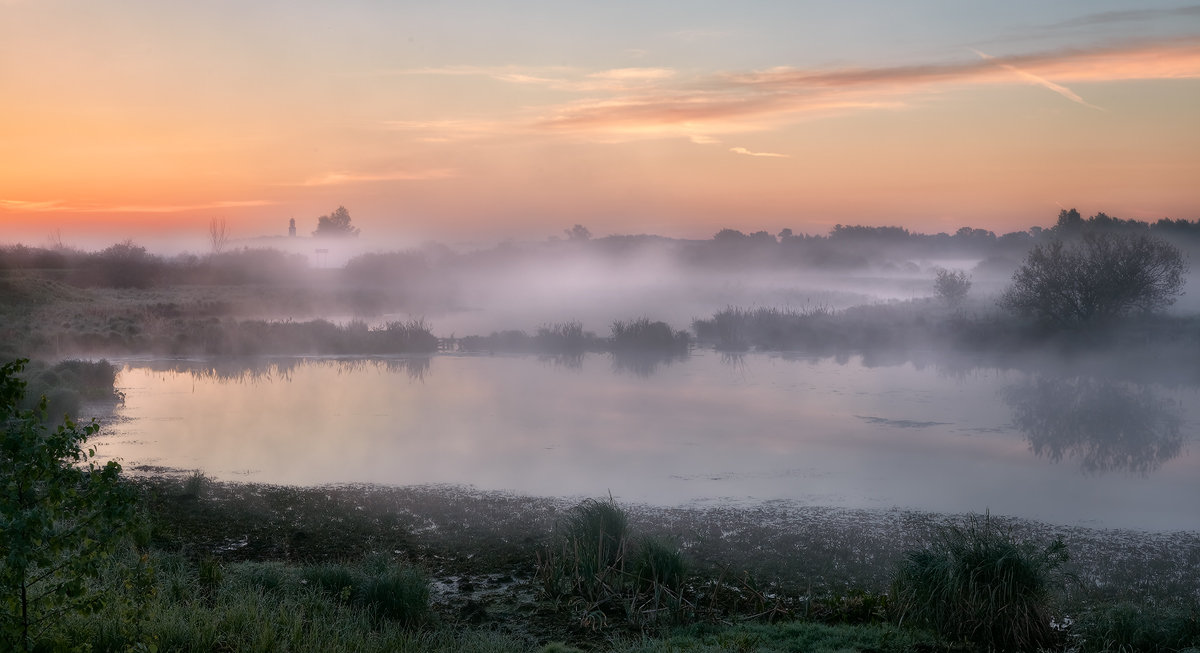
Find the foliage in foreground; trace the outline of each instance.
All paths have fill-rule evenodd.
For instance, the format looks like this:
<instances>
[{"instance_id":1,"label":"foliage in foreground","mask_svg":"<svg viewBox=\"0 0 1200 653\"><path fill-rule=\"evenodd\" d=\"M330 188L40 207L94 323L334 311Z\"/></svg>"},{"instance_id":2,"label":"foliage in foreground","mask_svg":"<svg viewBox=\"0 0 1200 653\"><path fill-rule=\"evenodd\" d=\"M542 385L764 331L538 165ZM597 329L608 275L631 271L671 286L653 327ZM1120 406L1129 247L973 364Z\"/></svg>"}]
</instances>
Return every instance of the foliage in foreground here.
<instances>
[{"instance_id":1,"label":"foliage in foreground","mask_svg":"<svg viewBox=\"0 0 1200 653\"><path fill-rule=\"evenodd\" d=\"M1043 548L1016 538L994 526L989 516L963 527L945 527L930 547L909 553L894 577L893 590L897 621L931 628L952 641L967 641L991 650L1034 650L1054 645L1059 634L1053 625L1052 591L1057 580L1055 572L1067 559L1066 547L1060 539Z\"/></svg>"},{"instance_id":2,"label":"foliage in foreground","mask_svg":"<svg viewBox=\"0 0 1200 653\"><path fill-rule=\"evenodd\" d=\"M0 452L0 532L0 642L5 650L30 650L63 615L79 610L93 610L102 605L103 596L89 592L86 580L97 574L105 557L111 553L133 520L136 507L133 495L120 482L120 465L113 460L100 467L93 461L95 450L84 446L99 427L94 423L81 427L68 420L52 431L46 427L46 401L44 397L34 410L21 410L26 384L16 376L27 361L22 360L0 365L0 418L4 421Z\"/></svg>"}]
</instances>

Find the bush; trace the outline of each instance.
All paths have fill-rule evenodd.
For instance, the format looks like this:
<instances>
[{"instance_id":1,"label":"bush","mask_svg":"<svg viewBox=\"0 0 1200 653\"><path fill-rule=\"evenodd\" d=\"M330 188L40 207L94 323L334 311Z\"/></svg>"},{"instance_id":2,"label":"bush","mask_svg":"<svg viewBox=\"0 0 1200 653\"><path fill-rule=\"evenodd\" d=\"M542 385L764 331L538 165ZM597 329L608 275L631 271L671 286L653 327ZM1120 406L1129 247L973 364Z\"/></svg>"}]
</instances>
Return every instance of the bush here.
<instances>
[{"instance_id":1,"label":"bush","mask_svg":"<svg viewBox=\"0 0 1200 653\"><path fill-rule=\"evenodd\" d=\"M1051 623L1051 589L1055 579L1055 570L1067 559L1066 546L1058 539L1043 549L998 530L986 516L982 522L974 521L965 527L947 527L941 531L933 544L922 550L908 552L892 580L898 621L929 627L950 639L968 641L980 646L1000 650L1033 650L1053 644L1057 634Z\"/></svg>"},{"instance_id":2,"label":"bush","mask_svg":"<svg viewBox=\"0 0 1200 653\"><path fill-rule=\"evenodd\" d=\"M99 430L95 422L82 428L67 420L52 432L45 426L46 400L33 410L20 409L26 385L17 376L27 361L20 360L0 366L0 419L3 423L0 450L0 534L0 606L0 646L5 650L30 650L61 616L77 610L89 610L102 603L100 596L88 593L87 581L99 574L102 561L114 551L135 519L136 499L120 481L121 466L112 460L101 467L94 462L94 449L85 448L87 439Z\"/></svg>"},{"instance_id":3,"label":"bush","mask_svg":"<svg viewBox=\"0 0 1200 653\"><path fill-rule=\"evenodd\" d=\"M1169 243L1144 234L1122 236L1110 233L1086 233L1079 242L1069 246L1058 240L1033 247L1022 266L1013 276L1013 284L1000 298L1001 306L1050 326L1061 328L1075 328L1111 320L1136 312L1154 312L1170 306L1181 293L1187 268L1179 249Z\"/></svg>"},{"instance_id":4,"label":"bush","mask_svg":"<svg viewBox=\"0 0 1200 653\"><path fill-rule=\"evenodd\" d=\"M963 270L952 271L938 268L935 273L934 288L937 296L950 306L957 306L965 300L972 284L968 275Z\"/></svg>"}]
</instances>

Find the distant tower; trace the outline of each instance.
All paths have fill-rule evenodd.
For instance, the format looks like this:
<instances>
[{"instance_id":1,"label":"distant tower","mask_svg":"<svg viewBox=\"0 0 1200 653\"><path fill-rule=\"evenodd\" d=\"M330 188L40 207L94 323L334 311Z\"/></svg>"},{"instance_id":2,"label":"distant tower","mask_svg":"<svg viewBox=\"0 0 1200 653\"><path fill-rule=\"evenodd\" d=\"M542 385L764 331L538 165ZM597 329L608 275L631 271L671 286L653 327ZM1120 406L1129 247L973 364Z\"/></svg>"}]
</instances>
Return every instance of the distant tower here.
<instances>
[{"instance_id":1,"label":"distant tower","mask_svg":"<svg viewBox=\"0 0 1200 653\"><path fill-rule=\"evenodd\" d=\"M288 233L289 237L296 237L296 229L295 220L293 217L289 222L289 226Z\"/></svg>"}]
</instances>

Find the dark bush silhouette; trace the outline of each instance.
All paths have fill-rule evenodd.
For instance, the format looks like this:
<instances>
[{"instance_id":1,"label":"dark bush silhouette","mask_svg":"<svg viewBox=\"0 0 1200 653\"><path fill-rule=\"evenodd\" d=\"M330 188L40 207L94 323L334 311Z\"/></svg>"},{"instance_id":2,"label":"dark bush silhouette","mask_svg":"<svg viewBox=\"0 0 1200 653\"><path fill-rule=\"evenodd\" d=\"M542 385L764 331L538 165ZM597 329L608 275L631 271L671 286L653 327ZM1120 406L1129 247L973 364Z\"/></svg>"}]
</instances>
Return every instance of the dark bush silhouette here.
<instances>
[{"instance_id":1,"label":"dark bush silhouette","mask_svg":"<svg viewBox=\"0 0 1200 653\"><path fill-rule=\"evenodd\" d=\"M1014 274L1013 284L1000 298L1001 306L1050 326L1061 328L1075 328L1105 322L1136 312L1154 312L1170 306L1181 292L1187 267L1179 249L1168 243L1145 234L1122 236L1116 234L1091 232L1083 235L1080 241L1069 245L1060 240L1033 247L1021 268Z\"/></svg>"},{"instance_id":2,"label":"dark bush silhouette","mask_svg":"<svg viewBox=\"0 0 1200 653\"><path fill-rule=\"evenodd\" d=\"M123 288L147 288L159 282L165 266L161 258L148 253L145 247L137 245L131 240L126 240L87 257L74 276L74 282L78 285Z\"/></svg>"},{"instance_id":3,"label":"dark bush silhouette","mask_svg":"<svg viewBox=\"0 0 1200 653\"><path fill-rule=\"evenodd\" d=\"M336 237L356 237L361 233L359 229L352 226L350 214L344 206L340 206L328 215L318 217L318 226L313 235L319 237L331 236Z\"/></svg>"},{"instance_id":4,"label":"dark bush silhouette","mask_svg":"<svg viewBox=\"0 0 1200 653\"><path fill-rule=\"evenodd\" d=\"M972 284L968 275L962 270L952 271L938 268L935 273L934 288L937 296L943 301L951 306L957 306L965 300Z\"/></svg>"}]
</instances>

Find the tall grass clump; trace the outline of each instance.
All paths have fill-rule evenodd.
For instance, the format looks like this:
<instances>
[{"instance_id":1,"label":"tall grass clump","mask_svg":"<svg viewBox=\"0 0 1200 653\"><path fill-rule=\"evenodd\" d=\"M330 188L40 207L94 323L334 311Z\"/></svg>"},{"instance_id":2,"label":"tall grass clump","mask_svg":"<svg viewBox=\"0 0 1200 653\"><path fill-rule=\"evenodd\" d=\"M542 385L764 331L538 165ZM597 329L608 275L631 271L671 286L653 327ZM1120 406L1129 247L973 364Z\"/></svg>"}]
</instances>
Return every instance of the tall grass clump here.
<instances>
[{"instance_id":1,"label":"tall grass clump","mask_svg":"<svg viewBox=\"0 0 1200 653\"><path fill-rule=\"evenodd\" d=\"M1057 570L1068 558L1066 548L1060 539L1044 547L1020 540L994 526L989 516L980 521L976 519L964 527L953 526L942 529L928 548L908 552L892 580L897 619L902 623L930 627L949 639L968 642L993 650L1032 650L1052 645L1059 634L1052 625L1052 591L1058 579Z\"/></svg>"},{"instance_id":2,"label":"tall grass clump","mask_svg":"<svg viewBox=\"0 0 1200 653\"><path fill-rule=\"evenodd\" d=\"M686 570L682 553L662 540L647 538L635 539L629 529L627 513L611 499L605 501L589 499L576 506L557 524L554 542L539 559L538 574L545 592L553 598L566 600L578 609L583 623L595 628L609 617L617 617L628 623L667 622L676 621L689 610L691 605L682 596Z\"/></svg>"},{"instance_id":3,"label":"tall grass clump","mask_svg":"<svg viewBox=\"0 0 1200 653\"><path fill-rule=\"evenodd\" d=\"M430 595L428 581L423 573L414 568L401 567L386 561L376 561L354 566L335 563L318 565L305 568L301 575L304 584L344 605L351 605L364 609L375 618L413 626L420 624L428 616Z\"/></svg>"},{"instance_id":4,"label":"tall grass clump","mask_svg":"<svg viewBox=\"0 0 1200 653\"><path fill-rule=\"evenodd\" d=\"M834 313L826 307L814 307L803 311L788 308L762 307L751 309L730 306L716 313L709 319L694 319L693 328L700 340L713 343L719 351L743 351L753 347L764 349L824 348L838 344L845 340L844 325L835 324Z\"/></svg>"},{"instance_id":5,"label":"tall grass clump","mask_svg":"<svg viewBox=\"0 0 1200 653\"><path fill-rule=\"evenodd\" d=\"M575 594L591 599L595 599L617 588L621 581L629 547L628 519L626 513L613 500L604 501L588 499L571 510L558 526L557 538L559 551L550 553L553 560L552 578L557 581L551 593Z\"/></svg>"},{"instance_id":6,"label":"tall grass clump","mask_svg":"<svg viewBox=\"0 0 1200 653\"><path fill-rule=\"evenodd\" d=\"M1077 642L1077 649L1084 652L1132 651L1167 652L1200 650L1200 606L1151 606L1126 602L1119 602L1095 607L1082 614L1072 626L1072 632Z\"/></svg>"},{"instance_id":7,"label":"tall grass clump","mask_svg":"<svg viewBox=\"0 0 1200 653\"><path fill-rule=\"evenodd\" d=\"M675 331L663 321L652 321L648 318L642 317L628 322L619 320L614 322L611 327L611 342L614 352L662 352L667 353L686 352L691 339L687 331Z\"/></svg>"},{"instance_id":8,"label":"tall grass clump","mask_svg":"<svg viewBox=\"0 0 1200 653\"><path fill-rule=\"evenodd\" d=\"M535 347L539 351L552 354L581 354L585 352L590 340L595 336L583 330L582 323L577 321L571 321L545 325L538 328L537 332L533 339Z\"/></svg>"}]
</instances>

